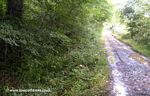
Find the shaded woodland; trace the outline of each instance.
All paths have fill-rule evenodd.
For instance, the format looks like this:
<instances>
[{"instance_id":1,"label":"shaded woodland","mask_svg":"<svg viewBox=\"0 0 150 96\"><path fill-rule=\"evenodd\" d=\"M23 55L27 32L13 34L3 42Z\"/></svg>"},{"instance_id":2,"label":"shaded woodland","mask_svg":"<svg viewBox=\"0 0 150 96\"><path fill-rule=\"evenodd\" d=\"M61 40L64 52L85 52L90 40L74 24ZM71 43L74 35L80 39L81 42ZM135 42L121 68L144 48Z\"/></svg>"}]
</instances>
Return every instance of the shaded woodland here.
<instances>
[{"instance_id":1,"label":"shaded woodland","mask_svg":"<svg viewBox=\"0 0 150 96\"><path fill-rule=\"evenodd\" d=\"M105 89L108 78L107 68L105 55L101 38L101 33L103 26L104 22L110 19L111 13L111 6L107 0L1 0L0 3L0 72L0 92L1 96L6 94L4 91L5 88L17 88L28 89L32 88L51 89L50 96L94 96L98 94L106 94L107 92ZM35 95L37 94L30 94L30 96ZM23 94L19 96L26 95Z\"/></svg>"}]
</instances>

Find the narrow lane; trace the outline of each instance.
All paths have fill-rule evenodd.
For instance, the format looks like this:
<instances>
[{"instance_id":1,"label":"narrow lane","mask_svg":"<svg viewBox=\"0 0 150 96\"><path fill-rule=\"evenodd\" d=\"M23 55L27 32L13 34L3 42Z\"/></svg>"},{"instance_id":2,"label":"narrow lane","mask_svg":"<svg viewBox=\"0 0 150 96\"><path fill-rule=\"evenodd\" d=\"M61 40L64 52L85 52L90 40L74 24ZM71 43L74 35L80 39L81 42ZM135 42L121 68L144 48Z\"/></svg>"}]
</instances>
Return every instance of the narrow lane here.
<instances>
[{"instance_id":1,"label":"narrow lane","mask_svg":"<svg viewBox=\"0 0 150 96\"><path fill-rule=\"evenodd\" d=\"M105 37L105 43L108 59L109 64L111 71L111 75L112 79L111 84L112 87L111 96L150 96L150 60L147 58L135 52L128 46L122 43L111 35L111 34L107 29L104 35Z\"/></svg>"}]
</instances>

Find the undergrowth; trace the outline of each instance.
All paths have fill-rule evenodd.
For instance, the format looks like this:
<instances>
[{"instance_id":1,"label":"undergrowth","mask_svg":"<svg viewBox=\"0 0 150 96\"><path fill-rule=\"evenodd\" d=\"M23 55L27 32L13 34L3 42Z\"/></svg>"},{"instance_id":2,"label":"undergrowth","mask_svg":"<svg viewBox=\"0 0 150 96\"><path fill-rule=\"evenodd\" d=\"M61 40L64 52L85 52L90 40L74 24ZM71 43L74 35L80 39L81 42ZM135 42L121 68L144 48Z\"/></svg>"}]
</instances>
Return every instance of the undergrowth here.
<instances>
[{"instance_id":1,"label":"undergrowth","mask_svg":"<svg viewBox=\"0 0 150 96\"><path fill-rule=\"evenodd\" d=\"M104 46L104 42L101 36L101 32L103 28L103 23L109 19L110 14L109 10L110 6L106 0L98 1L85 0L81 1L75 0L59 0L57 1L53 0L49 0L44 2L38 1L35 2L28 0L25 3L25 11L22 19L7 19L7 18L0 21L0 43L2 51L0 51L0 55L5 58L0 58L0 63L5 67L1 72L0 77L4 78L4 81L0 89L2 96L41 96L45 95L52 96L107 96L108 93L106 89L108 81L108 70L105 53ZM14 92L10 93L8 89L44 89L51 90L50 93L20 93ZM7 81L7 74L10 79ZM7 67L4 65L8 65Z\"/></svg>"},{"instance_id":2,"label":"undergrowth","mask_svg":"<svg viewBox=\"0 0 150 96\"><path fill-rule=\"evenodd\" d=\"M19 29L14 28L10 23L2 23L0 24L1 28L1 39L5 41L12 46L20 46L25 54L22 55L22 62L21 67L18 67L17 72L17 76L19 84L16 88L27 89L50 89L51 91L50 95L55 96L93 96L97 95L100 96L107 93L106 87L108 80L108 71L103 41L100 37L101 37L101 32L97 31L87 34L88 38L82 37L79 38L80 41L74 41L62 34L51 32L53 33L45 32L48 30L44 30L44 35L48 36L47 37L46 40L49 40L48 44L44 44L42 40L42 37L41 39L35 35L20 27ZM57 42L62 42L61 44L59 43L56 48L52 45ZM21 35L26 34L26 37ZM36 94L34 93L35 94L30 94L30 96ZM40 39L41 41L43 43L40 43ZM91 31L93 31L92 28ZM52 40L54 39L55 41ZM9 84L8 87L10 86Z\"/></svg>"}]
</instances>

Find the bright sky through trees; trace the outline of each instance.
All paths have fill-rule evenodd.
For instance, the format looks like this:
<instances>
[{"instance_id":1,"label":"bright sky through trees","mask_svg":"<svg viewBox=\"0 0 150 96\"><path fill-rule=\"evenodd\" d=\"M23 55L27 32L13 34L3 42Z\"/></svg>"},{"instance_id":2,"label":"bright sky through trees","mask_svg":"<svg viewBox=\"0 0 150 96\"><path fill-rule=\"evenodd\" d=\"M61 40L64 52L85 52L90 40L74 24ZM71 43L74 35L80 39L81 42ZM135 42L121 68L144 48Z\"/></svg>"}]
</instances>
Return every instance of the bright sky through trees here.
<instances>
[{"instance_id":1,"label":"bright sky through trees","mask_svg":"<svg viewBox=\"0 0 150 96\"><path fill-rule=\"evenodd\" d=\"M111 0L113 5L114 5L119 8L121 8L125 5L127 1L130 1L128 0Z\"/></svg>"}]
</instances>

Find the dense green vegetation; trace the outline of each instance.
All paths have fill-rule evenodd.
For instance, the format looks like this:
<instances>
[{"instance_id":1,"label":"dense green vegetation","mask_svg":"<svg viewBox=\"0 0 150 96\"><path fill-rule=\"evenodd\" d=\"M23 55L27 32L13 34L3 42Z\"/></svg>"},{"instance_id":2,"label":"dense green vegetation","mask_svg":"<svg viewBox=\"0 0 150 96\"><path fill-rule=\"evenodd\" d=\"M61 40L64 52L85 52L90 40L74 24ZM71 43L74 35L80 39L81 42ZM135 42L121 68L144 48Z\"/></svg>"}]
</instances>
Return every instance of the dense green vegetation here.
<instances>
[{"instance_id":1,"label":"dense green vegetation","mask_svg":"<svg viewBox=\"0 0 150 96\"><path fill-rule=\"evenodd\" d=\"M10 88L33 89L37 88L40 89L50 89L51 91L50 96L99 96L103 96L107 94L105 88L107 83L108 77L108 72L105 55L103 47L103 41L100 37L104 22L109 19L111 11L111 7L107 0L19 0L19 2L15 2L18 0L1 0L0 3L0 60L1 72L0 77L3 78L0 82L2 83L1 88L1 94L5 94L3 89L7 87ZM35 94L39 96L39 93Z\"/></svg>"},{"instance_id":2,"label":"dense green vegetation","mask_svg":"<svg viewBox=\"0 0 150 96\"><path fill-rule=\"evenodd\" d=\"M131 1L127 4L123 10L123 13L122 11L124 19L128 26L129 27L128 30L130 33L129 33L131 38L136 41L142 43L150 45L149 43L150 37L149 27L150 23L149 14L149 10L150 6L148 4L149 2L147 1L137 0L133 0Z\"/></svg>"},{"instance_id":3,"label":"dense green vegetation","mask_svg":"<svg viewBox=\"0 0 150 96\"><path fill-rule=\"evenodd\" d=\"M141 0L130 0L124 7L124 8L120 10L121 14L121 16L120 14L121 20L120 20L123 24L127 25L127 27L125 31L126 31L125 34L123 34L122 38L120 38L121 40L130 45L134 48L133 49L145 55L150 57L150 41L149 43L150 39L150 15L149 11L150 7L149 4L149 0L145 1Z\"/></svg>"}]
</instances>

